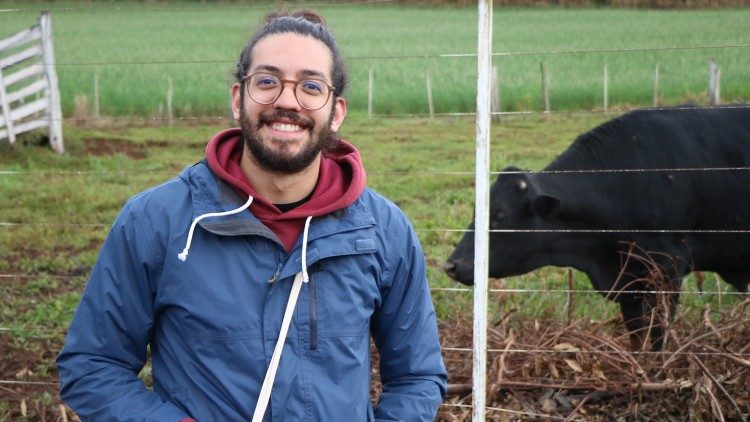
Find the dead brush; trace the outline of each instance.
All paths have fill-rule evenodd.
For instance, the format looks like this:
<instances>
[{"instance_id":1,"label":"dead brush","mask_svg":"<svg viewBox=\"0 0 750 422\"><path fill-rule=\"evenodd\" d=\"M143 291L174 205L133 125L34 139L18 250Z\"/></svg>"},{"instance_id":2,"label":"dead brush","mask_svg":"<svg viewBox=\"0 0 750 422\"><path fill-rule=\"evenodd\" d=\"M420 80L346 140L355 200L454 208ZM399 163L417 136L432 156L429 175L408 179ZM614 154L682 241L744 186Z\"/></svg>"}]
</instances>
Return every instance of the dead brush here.
<instances>
[{"instance_id":1,"label":"dead brush","mask_svg":"<svg viewBox=\"0 0 750 422\"><path fill-rule=\"evenodd\" d=\"M689 263L665 253L645 250L632 242L622 242L628 248L620 253L621 259L620 271L611 289L606 293L605 298L616 301L620 300L623 295L632 295L642 300L645 305L643 328L630 332L631 347L635 350L646 350L649 343L661 337L664 346L669 340L669 327L674 316L681 288L680 268L692 268Z\"/></svg>"},{"instance_id":2,"label":"dead brush","mask_svg":"<svg viewBox=\"0 0 750 422\"><path fill-rule=\"evenodd\" d=\"M612 298L625 294L650 295L648 303L652 310L647 331L657 324L664 324L665 343L662 351L649 351L642 342L636 351L631 348L629 333L608 321L593 322L587 319L529 319L511 309L488 328L487 420L579 420L590 421L661 420L707 420L748 421L750 413L750 298L733 306L723 305L720 310L682 306L677 313L676 298L680 290L669 276L680 263L660 255L639 250L633 244L622 260L648 269L647 276L636 277L607 293ZM437 421L471 421L471 383L472 365L471 352L444 351L449 373L449 391ZM472 328L471 320L460 319L449 323L441 323L440 329L445 347L470 347ZM633 275L622 272L622 281Z\"/></svg>"}]
</instances>

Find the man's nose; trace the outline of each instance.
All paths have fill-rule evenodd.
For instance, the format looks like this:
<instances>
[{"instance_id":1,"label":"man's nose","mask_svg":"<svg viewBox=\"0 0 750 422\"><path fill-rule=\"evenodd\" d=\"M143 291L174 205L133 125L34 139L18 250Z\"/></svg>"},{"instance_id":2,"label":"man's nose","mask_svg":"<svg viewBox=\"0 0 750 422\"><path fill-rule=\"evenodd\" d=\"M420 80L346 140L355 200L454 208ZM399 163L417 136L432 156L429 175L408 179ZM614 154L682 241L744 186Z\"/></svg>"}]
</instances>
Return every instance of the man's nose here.
<instances>
[{"instance_id":1,"label":"man's nose","mask_svg":"<svg viewBox=\"0 0 750 422\"><path fill-rule=\"evenodd\" d=\"M286 82L282 85L282 90L279 96L274 103L274 107L282 109L294 110L299 111L301 108L297 99L294 91L295 87L292 83Z\"/></svg>"}]
</instances>

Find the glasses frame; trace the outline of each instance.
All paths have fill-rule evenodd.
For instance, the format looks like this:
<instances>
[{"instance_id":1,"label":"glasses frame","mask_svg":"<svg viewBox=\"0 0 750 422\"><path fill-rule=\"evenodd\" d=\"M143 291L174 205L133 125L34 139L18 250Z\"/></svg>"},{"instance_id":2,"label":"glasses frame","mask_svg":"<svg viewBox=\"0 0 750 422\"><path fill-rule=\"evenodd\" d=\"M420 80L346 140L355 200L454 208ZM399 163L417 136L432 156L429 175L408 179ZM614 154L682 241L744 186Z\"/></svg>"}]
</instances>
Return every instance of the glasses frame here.
<instances>
[{"instance_id":1,"label":"glasses frame","mask_svg":"<svg viewBox=\"0 0 750 422\"><path fill-rule=\"evenodd\" d=\"M272 104L278 100L287 84L292 84L292 91L295 99L299 106L304 109L309 111L313 111L321 109L326 106L330 99L336 88L322 79L312 77L299 80L287 79L283 79L272 73L261 71L259 72L255 72L242 78L242 82L245 86L245 92L247 93L248 97L258 104L264 105L268 105ZM281 85L278 95L270 102L261 102L252 97L249 90L250 85L245 82L257 74L265 74L276 77L279 81ZM309 108L302 105L297 96L296 89L299 83L308 80L314 80L322 83L328 87L329 91L325 101L319 108Z\"/></svg>"}]
</instances>

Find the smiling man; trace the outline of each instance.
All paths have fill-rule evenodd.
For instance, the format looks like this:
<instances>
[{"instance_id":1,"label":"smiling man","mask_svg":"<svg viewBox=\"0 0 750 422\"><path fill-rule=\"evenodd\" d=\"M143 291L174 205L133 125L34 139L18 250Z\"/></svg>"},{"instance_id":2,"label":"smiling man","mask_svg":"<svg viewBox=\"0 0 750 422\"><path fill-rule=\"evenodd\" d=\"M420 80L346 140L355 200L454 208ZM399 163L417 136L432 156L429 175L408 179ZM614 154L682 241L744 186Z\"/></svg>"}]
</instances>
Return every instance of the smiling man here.
<instances>
[{"instance_id":1,"label":"smiling man","mask_svg":"<svg viewBox=\"0 0 750 422\"><path fill-rule=\"evenodd\" d=\"M365 186L365 172L356 148L336 135L346 116L346 73L337 42L319 15L305 10L292 13L270 13L240 54L231 93L233 116L241 126L220 132L207 143L206 159L185 169L177 178L130 198L113 225L88 282L57 361L63 399L85 421L359 421L374 420L433 421L447 385L421 247L407 218L396 206ZM370 403L370 337L378 349L383 390L376 406ZM154 388L148 389L139 376L150 350Z\"/></svg>"}]
</instances>

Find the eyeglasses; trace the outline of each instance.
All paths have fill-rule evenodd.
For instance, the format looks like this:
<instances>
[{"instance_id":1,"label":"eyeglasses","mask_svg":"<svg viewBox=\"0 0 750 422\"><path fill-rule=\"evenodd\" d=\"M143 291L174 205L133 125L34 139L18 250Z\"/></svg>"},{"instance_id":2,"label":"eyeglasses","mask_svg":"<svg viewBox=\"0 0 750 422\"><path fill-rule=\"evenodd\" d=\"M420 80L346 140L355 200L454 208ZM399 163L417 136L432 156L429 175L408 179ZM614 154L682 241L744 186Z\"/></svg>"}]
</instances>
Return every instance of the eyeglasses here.
<instances>
[{"instance_id":1,"label":"eyeglasses","mask_svg":"<svg viewBox=\"0 0 750 422\"><path fill-rule=\"evenodd\" d=\"M308 78L300 80L281 79L274 74L262 72L258 72L244 77L242 80L246 85L246 91L250 98L258 104L267 105L274 103L280 96L286 83L292 84L292 88L296 99L298 103L303 109L310 110L317 110L323 107L327 102L335 88L322 80L314 78Z\"/></svg>"}]
</instances>

